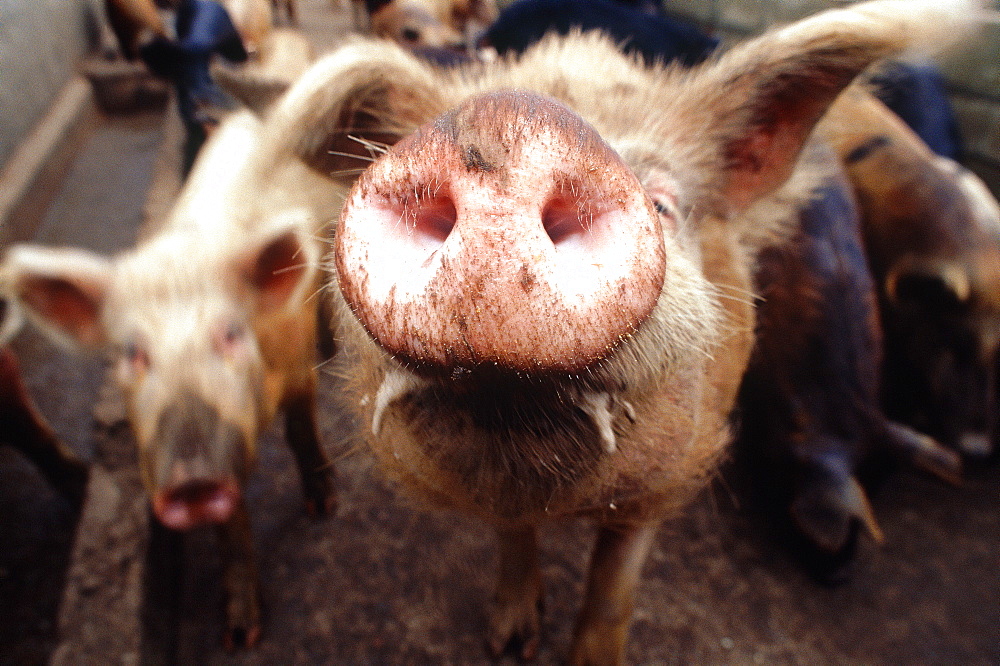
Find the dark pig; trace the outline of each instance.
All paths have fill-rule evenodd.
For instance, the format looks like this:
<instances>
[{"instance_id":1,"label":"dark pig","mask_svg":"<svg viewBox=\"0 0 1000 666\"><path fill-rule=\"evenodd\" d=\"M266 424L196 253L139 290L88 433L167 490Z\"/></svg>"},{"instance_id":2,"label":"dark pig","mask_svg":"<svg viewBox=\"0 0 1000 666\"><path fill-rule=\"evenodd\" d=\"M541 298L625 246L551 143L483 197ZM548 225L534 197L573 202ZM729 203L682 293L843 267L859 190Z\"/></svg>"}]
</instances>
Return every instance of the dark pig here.
<instances>
[{"instance_id":1,"label":"dark pig","mask_svg":"<svg viewBox=\"0 0 1000 666\"><path fill-rule=\"evenodd\" d=\"M7 343L17 330L21 319L14 302L5 298L0 298L0 443L13 447L35 465L49 483L78 509L81 507L89 474L85 465L60 441L35 404L23 381L19 361Z\"/></svg>"},{"instance_id":2,"label":"dark pig","mask_svg":"<svg viewBox=\"0 0 1000 666\"><path fill-rule=\"evenodd\" d=\"M956 117L947 93L946 82L937 67L931 63L913 63L898 61L883 65L871 80L873 90L877 96L889 109L903 120L930 149L939 155L959 160L962 149L962 140Z\"/></svg>"},{"instance_id":3,"label":"dark pig","mask_svg":"<svg viewBox=\"0 0 1000 666\"><path fill-rule=\"evenodd\" d=\"M328 513L335 505L334 471L319 442L315 412L317 320L321 228L327 218L313 214L337 204L324 194L312 209L296 190L317 177L300 164L274 161L261 122L248 112L231 116L211 139L161 229L134 248L110 259L77 249L15 245L5 259L0 277L43 331L74 346L107 351L114 363L114 377L124 393L129 421L136 439L141 475L157 519L168 528L185 531L202 525L218 525L222 539L228 642L253 644L261 634L260 588L243 488L254 466L258 436L281 408L285 415L285 433L300 471L306 503L311 513Z\"/></svg>"},{"instance_id":4,"label":"dark pig","mask_svg":"<svg viewBox=\"0 0 1000 666\"><path fill-rule=\"evenodd\" d=\"M996 365L1000 331L1000 206L979 178L952 160L936 155L896 116L866 91L842 96L823 122L839 153L858 198L863 220L863 237L878 288L885 333L885 361L884 402L888 414L969 455L981 457L991 453L996 409Z\"/></svg>"},{"instance_id":5,"label":"dark pig","mask_svg":"<svg viewBox=\"0 0 1000 666\"><path fill-rule=\"evenodd\" d=\"M756 346L740 392L741 424L740 453L753 471L754 487L766 489L787 507L795 526L814 548L806 549L808 560L822 576L836 575L852 555L859 527L864 527L877 542L883 538L863 483L866 473L883 468L895 457L910 460L952 481L959 476L961 467L958 455L904 425L887 420L880 407L882 338L876 293L861 240L860 221L854 195L831 148L820 146L811 157L822 176L811 197L791 223L794 231L789 241L765 249L760 254L755 283L759 297ZM805 187L791 181L786 187Z\"/></svg>"},{"instance_id":6,"label":"dark pig","mask_svg":"<svg viewBox=\"0 0 1000 666\"><path fill-rule=\"evenodd\" d=\"M599 30L614 39L624 51L641 55L648 63L678 61L687 65L693 65L707 58L718 45L718 40L701 32L694 26L676 19L650 13L637 3L632 5L612 0L519 0L506 7L481 38L481 45L493 47L501 54L522 52L551 31L564 35L575 29L583 31Z\"/></svg>"},{"instance_id":7,"label":"dark pig","mask_svg":"<svg viewBox=\"0 0 1000 666\"><path fill-rule=\"evenodd\" d=\"M104 5L109 26L114 34L123 55L131 61L139 58L141 48L155 38L166 38L167 30L154 0L105 0Z\"/></svg>"},{"instance_id":8,"label":"dark pig","mask_svg":"<svg viewBox=\"0 0 1000 666\"><path fill-rule=\"evenodd\" d=\"M268 115L269 132L336 189L356 179L334 232L329 294L344 355L349 402L374 452L394 478L437 505L471 511L495 526L500 537L500 574L489 619L488 644L497 654L513 642L525 658L537 653L542 595L535 528L547 519L588 515L601 526L569 661L612 664L623 660L636 586L660 521L686 503L704 484L730 440L729 414L753 344L752 270L757 252L777 229L760 229L742 213L771 195L795 171L799 151L825 109L861 70L918 40L939 43L969 20L971 7L889 0L819 15L745 44L695 71L642 65L601 35L549 37L517 59L441 72L387 41L353 43L315 63ZM798 206L809 194L772 202L778 209Z\"/></svg>"}]
</instances>

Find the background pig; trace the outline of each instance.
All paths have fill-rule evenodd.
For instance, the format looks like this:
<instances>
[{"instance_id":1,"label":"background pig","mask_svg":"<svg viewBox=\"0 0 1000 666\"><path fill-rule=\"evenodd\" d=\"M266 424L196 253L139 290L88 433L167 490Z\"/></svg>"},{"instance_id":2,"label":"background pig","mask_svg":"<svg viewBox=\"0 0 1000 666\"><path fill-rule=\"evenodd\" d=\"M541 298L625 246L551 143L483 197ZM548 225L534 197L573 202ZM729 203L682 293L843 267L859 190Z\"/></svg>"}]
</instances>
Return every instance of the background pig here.
<instances>
[{"instance_id":1,"label":"background pig","mask_svg":"<svg viewBox=\"0 0 1000 666\"><path fill-rule=\"evenodd\" d=\"M88 474L86 467L56 436L53 430L38 410L23 381L18 360L8 343L19 328L21 317L15 302L7 298L0 298L0 434L0 443L14 447L33 463L53 487L67 498L78 508L83 500Z\"/></svg>"},{"instance_id":2,"label":"background pig","mask_svg":"<svg viewBox=\"0 0 1000 666\"><path fill-rule=\"evenodd\" d=\"M289 198L290 186L306 186L312 176L301 164L276 162L259 120L243 112L224 124L207 148L162 229L135 248L112 259L77 250L15 245L6 258L1 276L34 321L51 334L79 346L108 350L114 362L114 376L124 391L130 422L137 442L140 470L156 517L169 528L184 530L205 524L218 524L221 531L227 599L228 641L253 644L260 634L259 586L248 521L241 490L253 467L257 437L279 408L284 408L286 435L301 472L305 499L312 512L327 512L335 506L334 472L318 441L314 408L319 244L316 235L323 222L311 211L330 207L329 200L310 208L308 196Z\"/></svg>"},{"instance_id":3,"label":"background pig","mask_svg":"<svg viewBox=\"0 0 1000 666\"><path fill-rule=\"evenodd\" d=\"M837 573L853 552L859 526L864 527L877 542L883 538L863 484L864 478L895 456L906 458L948 479L956 479L961 469L957 455L905 426L886 420L880 406L882 339L875 288L861 241L859 215L852 191L832 150L822 145L809 157L823 177L793 222L790 240L761 251L755 277L759 296L756 347L741 388L741 455L753 471L754 486L788 509L795 526L808 539L807 560L823 578ZM809 184L791 180L785 189L809 189Z\"/></svg>"},{"instance_id":4,"label":"background pig","mask_svg":"<svg viewBox=\"0 0 1000 666\"><path fill-rule=\"evenodd\" d=\"M581 664L621 661L639 572L659 521L700 488L729 439L729 413L752 346L751 266L769 231L756 228L740 213L778 189L794 170L799 150L826 107L860 70L921 36L935 39L955 26L934 4L890 1L819 16L749 43L693 73L641 65L600 36L549 38L520 58L457 73L437 72L389 43L352 45L315 64L268 115L272 130L294 154L337 183L348 181L377 154L384 152L354 184L335 231L330 295L350 361L346 368L363 433L388 471L404 484L439 505L471 511L495 525L500 537L500 571L488 633L493 652L515 643L526 658L536 653L542 592L534 529L545 519L570 515L592 516L601 525L570 660ZM798 205L802 199L772 202L778 208Z\"/></svg>"},{"instance_id":5,"label":"background pig","mask_svg":"<svg viewBox=\"0 0 1000 666\"><path fill-rule=\"evenodd\" d=\"M889 414L972 456L984 456L990 453L995 409L997 347L1000 340L1000 208L981 180L953 161L933 154L908 127L869 94L860 91L840 99L823 122L842 159L862 210L864 240L878 288L885 330L885 406Z\"/></svg>"},{"instance_id":6,"label":"background pig","mask_svg":"<svg viewBox=\"0 0 1000 666\"><path fill-rule=\"evenodd\" d=\"M114 34L123 55L131 61L139 57L141 47L156 37L166 37L167 28L153 0L105 0L104 4L109 26Z\"/></svg>"},{"instance_id":7,"label":"background pig","mask_svg":"<svg viewBox=\"0 0 1000 666\"><path fill-rule=\"evenodd\" d=\"M497 9L495 0L370 0L365 3L369 16L368 24L372 35L389 39L409 48L446 48L464 51L474 44L474 38L497 18Z\"/></svg>"},{"instance_id":8,"label":"background pig","mask_svg":"<svg viewBox=\"0 0 1000 666\"><path fill-rule=\"evenodd\" d=\"M582 31L600 30L613 38L626 52L640 54L649 64L657 61L668 62L676 60L688 65L696 64L710 55L718 45L718 40L703 33L690 24L657 14L652 14L638 3L626 3L609 0L519 0L506 7L483 35L481 45L494 47L501 55L509 52L520 53L547 34L553 32L564 35L574 28Z\"/></svg>"}]
</instances>

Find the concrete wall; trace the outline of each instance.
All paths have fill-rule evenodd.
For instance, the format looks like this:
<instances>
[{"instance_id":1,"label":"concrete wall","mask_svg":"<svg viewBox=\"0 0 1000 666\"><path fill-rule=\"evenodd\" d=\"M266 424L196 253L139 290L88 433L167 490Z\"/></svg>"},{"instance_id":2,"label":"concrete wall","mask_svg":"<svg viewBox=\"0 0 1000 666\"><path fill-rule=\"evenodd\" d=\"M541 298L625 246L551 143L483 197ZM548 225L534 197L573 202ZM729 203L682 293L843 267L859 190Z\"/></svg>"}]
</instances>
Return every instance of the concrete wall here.
<instances>
[{"instance_id":1,"label":"concrete wall","mask_svg":"<svg viewBox=\"0 0 1000 666\"><path fill-rule=\"evenodd\" d=\"M97 43L99 32L97 28L101 5L99 0L0 0L0 165L6 162L12 151L48 108L53 99L75 72L79 59Z\"/></svg>"},{"instance_id":2,"label":"concrete wall","mask_svg":"<svg viewBox=\"0 0 1000 666\"><path fill-rule=\"evenodd\" d=\"M964 161L986 179L995 192L1000 196L1000 13L983 26L981 34L968 46L962 46L942 61L941 66L947 78L956 114L959 120L965 146ZM831 0L664 0L664 7L672 14L692 20L715 31L722 38L737 38L758 33L775 23L787 22L826 8L846 3ZM992 0L989 5L996 10L1000 2Z\"/></svg>"}]
</instances>

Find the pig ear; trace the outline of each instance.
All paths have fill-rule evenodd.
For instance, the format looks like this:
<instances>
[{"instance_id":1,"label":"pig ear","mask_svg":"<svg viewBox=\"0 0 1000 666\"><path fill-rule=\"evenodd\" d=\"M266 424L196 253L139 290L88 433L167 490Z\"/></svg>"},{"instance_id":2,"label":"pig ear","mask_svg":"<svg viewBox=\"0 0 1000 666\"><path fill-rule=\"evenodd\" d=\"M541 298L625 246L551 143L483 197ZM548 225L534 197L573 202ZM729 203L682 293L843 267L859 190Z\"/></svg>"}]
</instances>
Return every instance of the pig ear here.
<instances>
[{"instance_id":1,"label":"pig ear","mask_svg":"<svg viewBox=\"0 0 1000 666\"><path fill-rule=\"evenodd\" d=\"M424 120L444 111L433 73L429 67L401 48L387 41L361 41L346 46L320 60L301 77L271 112L267 137L277 152L288 151L311 167L336 180L350 182L388 146L410 133Z\"/></svg>"},{"instance_id":2,"label":"pig ear","mask_svg":"<svg viewBox=\"0 0 1000 666\"><path fill-rule=\"evenodd\" d=\"M237 260L237 270L245 285L250 287L260 311L267 312L280 308L291 302L299 302L311 295L307 291L313 285L319 264L319 251L315 243L309 239L299 226L284 226L263 238Z\"/></svg>"},{"instance_id":3,"label":"pig ear","mask_svg":"<svg viewBox=\"0 0 1000 666\"><path fill-rule=\"evenodd\" d=\"M841 91L862 71L879 59L913 46L938 46L937 42L952 40L973 22L970 12L978 5L975 1L948 3L915 0L908 2L881 0L843 9L827 11L736 47L719 61L704 68L689 80L684 97L682 128L703 126L707 116L723 162L723 193L730 203L741 209L783 184L794 168L796 158L815 124Z\"/></svg>"},{"instance_id":4,"label":"pig ear","mask_svg":"<svg viewBox=\"0 0 1000 666\"><path fill-rule=\"evenodd\" d=\"M59 342L90 348L100 345L106 339L100 317L111 282L112 268L109 260L85 251L73 249L56 249L25 245L11 248L0 270L0 280L4 290L22 306L29 319L51 338Z\"/></svg>"}]
</instances>

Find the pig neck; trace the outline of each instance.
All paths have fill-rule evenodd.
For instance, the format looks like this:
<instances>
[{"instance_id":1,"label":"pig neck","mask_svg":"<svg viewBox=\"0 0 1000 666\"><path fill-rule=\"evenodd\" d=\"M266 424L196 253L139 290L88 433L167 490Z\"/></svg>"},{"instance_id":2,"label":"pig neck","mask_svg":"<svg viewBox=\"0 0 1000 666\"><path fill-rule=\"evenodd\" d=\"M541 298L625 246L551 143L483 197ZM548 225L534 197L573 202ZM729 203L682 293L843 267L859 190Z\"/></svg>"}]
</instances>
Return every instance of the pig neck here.
<instances>
[{"instance_id":1,"label":"pig neck","mask_svg":"<svg viewBox=\"0 0 1000 666\"><path fill-rule=\"evenodd\" d=\"M368 370L350 377L358 416L363 423L379 422L368 434L372 449L390 475L435 505L472 512L489 521L505 525L530 524L557 515L582 514L618 521L647 520L684 504L697 489L729 439L727 420L738 378L749 355L752 312L746 298L725 305L730 333L721 344L737 347L734 362L721 365L704 358L634 384L583 388L579 377L526 378L482 370L431 381L408 372L372 345L359 325L344 332L350 348L369 359L359 365ZM728 285L745 290L749 285L744 271L728 266L741 250L720 224L705 257L716 264L709 271ZM394 382L392 398L379 401L380 389ZM613 433L614 446L609 448L602 424Z\"/></svg>"}]
</instances>

